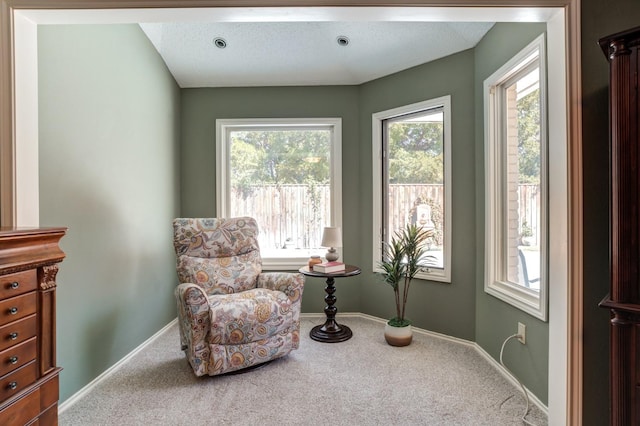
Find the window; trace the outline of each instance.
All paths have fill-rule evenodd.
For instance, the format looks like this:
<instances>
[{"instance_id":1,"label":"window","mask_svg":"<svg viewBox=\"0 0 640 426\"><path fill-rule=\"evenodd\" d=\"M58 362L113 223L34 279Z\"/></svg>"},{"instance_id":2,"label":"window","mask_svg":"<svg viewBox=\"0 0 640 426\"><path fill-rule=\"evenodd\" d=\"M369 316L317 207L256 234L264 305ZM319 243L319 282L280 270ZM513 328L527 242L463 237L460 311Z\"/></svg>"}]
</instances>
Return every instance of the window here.
<instances>
[{"instance_id":1,"label":"window","mask_svg":"<svg viewBox=\"0 0 640 426\"><path fill-rule=\"evenodd\" d=\"M256 219L260 227L259 242L265 269L296 269L308 259L309 255L319 253L322 234L324 226L341 226L341 119L328 118L324 119L252 119L216 120L217 149L216 170L217 184L217 215L221 217L250 216Z\"/></svg>"},{"instance_id":2,"label":"window","mask_svg":"<svg viewBox=\"0 0 640 426\"><path fill-rule=\"evenodd\" d=\"M373 203L374 207L373 230L374 240L373 259L374 271L380 272L378 265L381 260L384 244L390 241L396 231L411 223L432 231L433 235L427 242L427 250L419 278L446 282L450 282L451 248L451 157L450 150L451 130L450 96L439 98L373 114L372 118L373 154Z\"/></svg>"},{"instance_id":3,"label":"window","mask_svg":"<svg viewBox=\"0 0 640 426\"><path fill-rule=\"evenodd\" d=\"M547 280L546 275L548 234L547 229L547 144L546 129L544 39L542 35L485 81L485 169L486 183L485 242L485 291L541 319L546 320L547 306Z\"/></svg>"}]
</instances>

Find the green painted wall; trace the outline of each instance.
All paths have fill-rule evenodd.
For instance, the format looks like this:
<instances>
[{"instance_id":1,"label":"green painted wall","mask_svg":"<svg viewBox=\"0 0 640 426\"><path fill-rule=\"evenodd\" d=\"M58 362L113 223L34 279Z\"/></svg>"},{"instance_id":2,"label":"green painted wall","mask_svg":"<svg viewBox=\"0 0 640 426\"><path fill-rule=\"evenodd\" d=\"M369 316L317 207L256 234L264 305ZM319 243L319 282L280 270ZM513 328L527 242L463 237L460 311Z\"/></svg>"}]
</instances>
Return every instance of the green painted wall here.
<instances>
[{"instance_id":1,"label":"green painted wall","mask_svg":"<svg viewBox=\"0 0 640 426\"><path fill-rule=\"evenodd\" d=\"M608 207L609 193L609 134L608 101L609 69L607 60L596 42L602 37L640 25L640 3L636 0L581 0L582 12L581 22L582 34L582 120L584 187L583 197L584 207L583 225L584 233L584 292L583 296L584 310L584 332L582 337L584 344L584 380L583 417L585 426L608 424L609 402L609 367L609 313L597 305L609 291L609 211Z\"/></svg>"},{"instance_id":2,"label":"green painted wall","mask_svg":"<svg viewBox=\"0 0 640 426\"><path fill-rule=\"evenodd\" d=\"M475 152L475 178L476 200L475 215L477 238L476 310L476 342L497 360L503 340L517 331L517 322L526 324L527 345L521 345L514 341L507 345L504 354L505 363L542 402L547 403L548 387L548 359L549 342L548 323L541 321L484 292L484 207L484 108L483 81L492 74L532 41L546 30L546 24L527 24L499 23L494 26L475 48Z\"/></svg>"},{"instance_id":3,"label":"green painted wall","mask_svg":"<svg viewBox=\"0 0 640 426\"><path fill-rule=\"evenodd\" d=\"M393 108L447 95L451 95L452 128L452 279L450 284L415 280L411 287L407 311L415 326L472 341L475 333L475 223L474 148L475 142L473 124L474 117L473 50L463 52L373 81L362 85L359 105L360 113L360 155L362 159L360 173L361 188L359 194L363 214L360 222L363 270L361 296L361 310L365 313L384 318L391 318L395 311L392 289L371 272L373 268L371 248L374 243L372 237L372 155L371 144L372 114Z\"/></svg>"},{"instance_id":4,"label":"green painted wall","mask_svg":"<svg viewBox=\"0 0 640 426\"><path fill-rule=\"evenodd\" d=\"M60 399L64 401L176 317L173 289L177 283L170 222L179 213L179 89L157 52L137 25L76 26L42 26L38 27L40 217L42 226L69 226L69 231L60 244L67 255L58 275L57 316L57 342L58 364L64 368L61 374Z\"/></svg>"},{"instance_id":5,"label":"green painted wall","mask_svg":"<svg viewBox=\"0 0 640 426\"><path fill-rule=\"evenodd\" d=\"M188 217L215 217L215 120L225 118L267 118L342 117L343 228L344 260L349 263L361 264L360 228L359 224L362 216L359 195L361 191L359 170L361 161L359 149L358 104L358 88L354 86L320 86L310 87L215 88L191 89L182 90L181 120L182 125L181 170L182 215ZM360 277L337 280L336 305L340 312L358 312L360 299ZM303 312L322 312L324 308L324 281L310 277L306 282L302 306Z\"/></svg>"}]
</instances>

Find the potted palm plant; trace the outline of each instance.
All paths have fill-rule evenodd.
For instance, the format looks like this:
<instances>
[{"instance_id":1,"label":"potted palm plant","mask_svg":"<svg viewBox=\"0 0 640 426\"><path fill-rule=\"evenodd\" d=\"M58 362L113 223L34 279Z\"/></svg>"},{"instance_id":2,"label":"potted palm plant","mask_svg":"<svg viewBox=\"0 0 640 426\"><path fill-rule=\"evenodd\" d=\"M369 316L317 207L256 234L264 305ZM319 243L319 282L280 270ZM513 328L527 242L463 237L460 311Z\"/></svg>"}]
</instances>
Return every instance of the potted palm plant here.
<instances>
[{"instance_id":1,"label":"potted palm plant","mask_svg":"<svg viewBox=\"0 0 640 426\"><path fill-rule=\"evenodd\" d=\"M385 282L393 288L394 292L396 308L396 316L388 321L385 327L385 339L391 346L408 346L412 340L411 321L407 319L405 315L410 285L412 281L422 268L425 262L435 259L435 256L425 256L427 240L436 236L433 229L425 229L414 224L407 224L403 229L396 231L390 242L384 244L383 258L379 265Z\"/></svg>"}]
</instances>

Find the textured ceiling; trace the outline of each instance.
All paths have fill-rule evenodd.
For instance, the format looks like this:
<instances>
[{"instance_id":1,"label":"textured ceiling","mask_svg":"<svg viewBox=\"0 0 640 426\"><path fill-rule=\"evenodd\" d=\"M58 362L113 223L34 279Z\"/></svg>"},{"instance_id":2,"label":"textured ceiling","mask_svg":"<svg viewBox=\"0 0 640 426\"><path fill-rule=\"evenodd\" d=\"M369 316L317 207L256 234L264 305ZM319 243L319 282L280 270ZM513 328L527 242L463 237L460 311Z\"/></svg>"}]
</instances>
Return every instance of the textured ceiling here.
<instances>
[{"instance_id":1,"label":"textured ceiling","mask_svg":"<svg viewBox=\"0 0 640 426\"><path fill-rule=\"evenodd\" d=\"M140 23L142 28L163 58L180 87L286 86L293 85L333 85L358 84L474 47L492 26L492 22L435 22L332 21L328 22L292 22ZM212 42L217 36L226 39L227 47L219 50ZM338 45L337 36L347 36L351 42L345 47Z\"/></svg>"}]
</instances>

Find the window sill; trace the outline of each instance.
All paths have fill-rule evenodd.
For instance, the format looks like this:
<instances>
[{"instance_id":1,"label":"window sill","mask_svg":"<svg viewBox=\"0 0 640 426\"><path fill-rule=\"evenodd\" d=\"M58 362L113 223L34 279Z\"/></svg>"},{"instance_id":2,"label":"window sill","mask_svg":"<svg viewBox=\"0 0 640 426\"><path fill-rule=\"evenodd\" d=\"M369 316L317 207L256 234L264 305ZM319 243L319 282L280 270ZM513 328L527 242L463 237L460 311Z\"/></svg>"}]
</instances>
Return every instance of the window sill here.
<instances>
[{"instance_id":1,"label":"window sill","mask_svg":"<svg viewBox=\"0 0 640 426\"><path fill-rule=\"evenodd\" d=\"M547 311L543 296L540 291L536 292L513 284L497 281L495 281L491 284L485 284L485 292L521 310L534 317L546 322L547 320Z\"/></svg>"},{"instance_id":2,"label":"window sill","mask_svg":"<svg viewBox=\"0 0 640 426\"><path fill-rule=\"evenodd\" d=\"M449 274L443 269L438 269L434 268L429 272L422 272L417 274L415 278L416 279L439 282L447 284L451 284L451 279ZM383 273L383 270L379 268L374 268L372 272L380 274Z\"/></svg>"}]
</instances>

